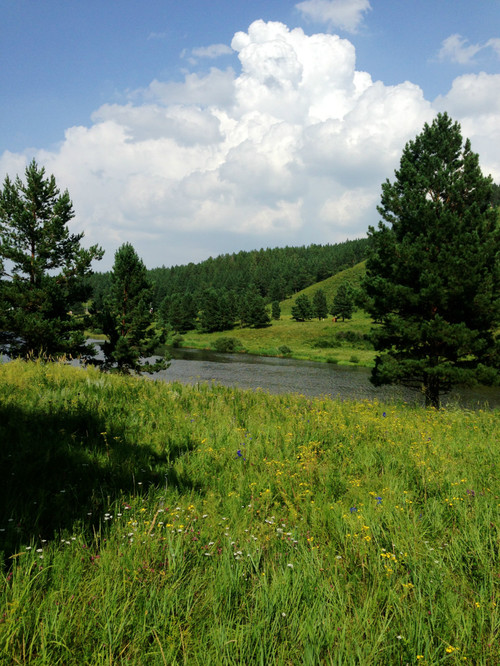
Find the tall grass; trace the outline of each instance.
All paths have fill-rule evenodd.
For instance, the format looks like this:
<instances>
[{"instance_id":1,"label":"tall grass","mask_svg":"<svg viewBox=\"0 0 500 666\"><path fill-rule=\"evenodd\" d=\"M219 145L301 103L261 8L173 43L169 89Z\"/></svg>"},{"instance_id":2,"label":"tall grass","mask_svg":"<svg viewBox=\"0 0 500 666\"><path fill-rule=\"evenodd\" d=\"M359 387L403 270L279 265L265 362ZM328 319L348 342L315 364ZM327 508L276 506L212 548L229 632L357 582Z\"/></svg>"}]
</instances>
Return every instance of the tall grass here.
<instances>
[{"instance_id":1,"label":"tall grass","mask_svg":"<svg viewBox=\"0 0 500 666\"><path fill-rule=\"evenodd\" d=\"M434 411L402 405L335 401L214 387L159 383L50 364L14 362L0 366L0 474L0 535L3 554L0 619L0 662L8 664L146 664L499 664L499 510L498 411Z\"/></svg>"}]
</instances>

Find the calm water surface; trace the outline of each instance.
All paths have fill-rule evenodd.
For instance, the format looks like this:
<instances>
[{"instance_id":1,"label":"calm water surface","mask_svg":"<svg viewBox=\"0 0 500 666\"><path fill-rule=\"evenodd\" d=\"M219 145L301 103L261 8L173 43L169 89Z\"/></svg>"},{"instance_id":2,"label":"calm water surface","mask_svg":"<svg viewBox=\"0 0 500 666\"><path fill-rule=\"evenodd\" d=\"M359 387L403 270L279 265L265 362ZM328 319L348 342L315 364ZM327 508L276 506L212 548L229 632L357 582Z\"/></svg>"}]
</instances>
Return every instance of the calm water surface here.
<instances>
[{"instance_id":1,"label":"calm water surface","mask_svg":"<svg viewBox=\"0 0 500 666\"><path fill-rule=\"evenodd\" d=\"M423 403L423 399L418 393L399 387L373 387L369 380L370 373L368 369L289 359L261 357L244 354L223 354L204 350L184 349L173 349L171 365L167 370L151 375L156 379L193 384L205 382L246 389L260 389L273 393L297 393L312 397L324 395L344 399L363 399L396 400ZM500 408L500 388L479 387L475 389L458 389L448 396L443 396L443 404L458 404L468 407L488 406L492 408Z\"/></svg>"}]
</instances>

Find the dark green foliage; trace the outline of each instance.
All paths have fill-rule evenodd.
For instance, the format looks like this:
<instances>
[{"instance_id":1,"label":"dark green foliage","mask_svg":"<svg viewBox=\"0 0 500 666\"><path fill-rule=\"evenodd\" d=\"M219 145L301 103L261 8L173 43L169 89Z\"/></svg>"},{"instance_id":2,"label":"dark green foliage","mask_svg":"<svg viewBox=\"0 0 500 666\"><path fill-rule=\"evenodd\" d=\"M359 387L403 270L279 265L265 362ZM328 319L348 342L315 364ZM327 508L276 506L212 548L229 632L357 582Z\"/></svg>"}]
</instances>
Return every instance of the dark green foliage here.
<instances>
[{"instance_id":1,"label":"dark green foliage","mask_svg":"<svg viewBox=\"0 0 500 666\"><path fill-rule=\"evenodd\" d=\"M363 238L332 245L313 245L306 247L272 248L221 255L215 258L210 258L198 264L191 263L187 265L168 268L157 268L148 272L153 285L153 307L158 308L165 297L178 293L190 292L194 295L198 309L202 309L205 290L212 287L216 289L235 292L239 296L253 284L268 303L274 300L282 301L287 297L320 279L324 279L358 263L365 258L368 240ZM96 275L92 280L93 285L99 282L100 277Z\"/></svg>"},{"instance_id":2,"label":"dark green foliage","mask_svg":"<svg viewBox=\"0 0 500 666\"><path fill-rule=\"evenodd\" d=\"M197 316L197 308L195 300L193 296L189 291L183 294L177 292L170 297L166 296L160 306L160 318L163 325L170 328L174 331L183 334L195 328Z\"/></svg>"},{"instance_id":3,"label":"dark green foliage","mask_svg":"<svg viewBox=\"0 0 500 666\"><path fill-rule=\"evenodd\" d=\"M232 337L219 337L214 341L213 346L214 350L218 352L225 353L232 353L238 351L244 351L244 347L239 339Z\"/></svg>"},{"instance_id":4,"label":"dark green foliage","mask_svg":"<svg viewBox=\"0 0 500 666\"><path fill-rule=\"evenodd\" d=\"M278 348L278 352L283 356L290 356L292 352L291 348L286 345L282 345Z\"/></svg>"},{"instance_id":5,"label":"dark green foliage","mask_svg":"<svg viewBox=\"0 0 500 666\"><path fill-rule=\"evenodd\" d=\"M477 154L472 152L469 140L463 143L460 126L444 114L439 114L431 125L426 124L422 133L406 145L394 183L387 181L382 185L382 197L379 212L387 224L380 222L378 229L370 228L370 248L364 285L368 312L382 325L374 329L373 338L378 354L372 380L376 384L399 382L423 390L427 404L439 407L439 395L457 383L491 382L497 380L500 363L500 346L495 330L500 320L500 235L496 210L491 206L492 180L482 175Z\"/></svg>"},{"instance_id":6,"label":"dark green foliage","mask_svg":"<svg viewBox=\"0 0 500 666\"><path fill-rule=\"evenodd\" d=\"M291 314L293 319L297 321L304 321L312 319L313 315L313 309L310 300L306 294L300 294L296 299L294 304L291 309Z\"/></svg>"},{"instance_id":7,"label":"dark green foliage","mask_svg":"<svg viewBox=\"0 0 500 666\"><path fill-rule=\"evenodd\" d=\"M157 348L164 340L164 331L156 331L153 310L151 306L152 289L147 277L146 268L130 243L126 243L117 250L111 277L111 291L96 316L97 320L108 339L103 348L107 366L117 368L120 372L141 371L154 372L167 368L166 357L160 357L154 362L148 362L141 364L141 360L154 354Z\"/></svg>"},{"instance_id":8,"label":"dark green foliage","mask_svg":"<svg viewBox=\"0 0 500 666\"><path fill-rule=\"evenodd\" d=\"M326 295L322 289L318 289L313 295L312 306L314 314L319 320L326 318L328 314L328 309Z\"/></svg>"},{"instance_id":9,"label":"dark green foliage","mask_svg":"<svg viewBox=\"0 0 500 666\"><path fill-rule=\"evenodd\" d=\"M207 289L202 297L200 318L201 326L203 332L213 332L229 330L234 327L235 316L233 299L229 293L223 290L218 290L214 288Z\"/></svg>"},{"instance_id":10,"label":"dark green foliage","mask_svg":"<svg viewBox=\"0 0 500 666\"><path fill-rule=\"evenodd\" d=\"M337 317L342 317L342 320L351 319L354 310L355 296L354 290L350 284L347 281L340 284L334 299L331 309L331 314Z\"/></svg>"},{"instance_id":11,"label":"dark green foliage","mask_svg":"<svg viewBox=\"0 0 500 666\"><path fill-rule=\"evenodd\" d=\"M500 207L500 185L494 183L492 186L492 194L490 204L495 207Z\"/></svg>"},{"instance_id":12,"label":"dark green foliage","mask_svg":"<svg viewBox=\"0 0 500 666\"><path fill-rule=\"evenodd\" d=\"M276 320L280 320L281 314L281 310L280 305L278 301L273 301L271 307L272 309L271 313L272 319Z\"/></svg>"},{"instance_id":13,"label":"dark green foliage","mask_svg":"<svg viewBox=\"0 0 500 666\"><path fill-rule=\"evenodd\" d=\"M246 326L250 326L256 328L263 328L270 325L270 317L266 307L265 300L256 289L253 289L241 295L241 302L240 315L241 325Z\"/></svg>"},{"instance_id":14,"label":"dark green foliage","mask_svg":"<svg viewBox=\"0 0 500 666\"><path fill-rule=\"evenodd\" d=\"M33 160L25 170L25 184L18 176L13 183L7 176L0 197L0 350L14 356L49 356L89 354L83 333L86 323L85 315L73 316L71 309L83 313L82 303L89 298L89 289L84 277L89 275L92 261L101 259L104 252L96 245L87 250L80 245L83 234L69 234L68 224L74 216L73 206L67 191L61 194L53 175L46 178L44 169Z\"/></svg>"}]
</instances>

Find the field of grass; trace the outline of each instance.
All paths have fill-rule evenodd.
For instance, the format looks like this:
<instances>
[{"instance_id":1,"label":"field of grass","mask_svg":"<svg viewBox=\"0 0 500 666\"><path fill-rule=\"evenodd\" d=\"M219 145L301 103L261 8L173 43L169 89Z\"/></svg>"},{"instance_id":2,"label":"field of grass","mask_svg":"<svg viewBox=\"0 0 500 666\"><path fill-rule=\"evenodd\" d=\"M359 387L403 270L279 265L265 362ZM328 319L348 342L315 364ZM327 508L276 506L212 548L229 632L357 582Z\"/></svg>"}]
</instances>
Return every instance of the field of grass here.
<instances>
[{"instance_id":1,"label":"field of grass","mask_svg":"<svg viewBox=\"0 0 500 666\"><path fill-rule=\"evenodd\" d=\"M283 355L280 348L284 345L291 350L290 357L298 359L368 366L372 365L375 353L372 347L361 337L369 331L371 323L369 318L362 312L355 312L351 321L333 323L331 318L321 321L317 319L298 323L288 315L284 315L279 321L273 321L271 326L263 329L239 328L219 333L203 333L191 331L182 336L184 346L201 349L213 347L217 339L223 337L235 337L248 353L267 356L278 356ZM359 337L359 341L351 341L345 338L347 333Z\"/></svg>"},{"instance_id":2,"label":"field of grass","mask_svg":"<svg viewBox=\"0 0 500 666\"><path fill-rule=\"evenodd\" d=\"M0 586L0 664L100 666L106 664L285 665L496 664L500 663L499 467L498 451L499 411L426 410L405 405L335 401L204 386L188 386L101 374L98 370L18 361L0 366L0 548L3 552Z\"/></svg>"}]
</instances>

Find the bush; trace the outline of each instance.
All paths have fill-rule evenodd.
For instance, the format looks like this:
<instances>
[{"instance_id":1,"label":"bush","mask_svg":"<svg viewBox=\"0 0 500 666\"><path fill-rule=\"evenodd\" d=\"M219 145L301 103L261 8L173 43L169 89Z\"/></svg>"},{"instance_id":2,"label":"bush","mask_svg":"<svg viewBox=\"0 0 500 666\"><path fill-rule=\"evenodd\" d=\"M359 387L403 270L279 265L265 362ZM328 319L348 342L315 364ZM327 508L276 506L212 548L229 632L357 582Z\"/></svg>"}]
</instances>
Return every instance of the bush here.
<instances>
[{"instance_id":1,"label":"bush","mask_svg":"<svg viewBox=\"0 0 500 666\"><path fill-rule=\"evenodd\" d=\"M320 339L314 340L312 343L312 347L315 348L322 349L339 347L340 343L337 341L331 339L321 338Z\"/></svg>"},{"instance_id":2,"label":"bush","mask_svg":"<svg viewBox=\"0 0 500 666\"><path fill-rule=\"evenodd\" d=\"M282 345L278 348L278 352L283 356L290 356L292 352L292 350L286 345Z\"/></svg>"},{"instance_id":3,"label":"bush","mask_svg":"<svg viewBox=\"0 0 500 666\"><path fill-rule=\"evenodd\" d=\"M360 361L359 357L355 355L351 355L349 362L353 363L354 364L358 364Z\"/></svg>"},{"instance_id":4,"label":"bush","mask_svg":"<svg viewBox=\"0 0 500 666\"><path fill-rule=\"evenodd\" d=\"M232 337L220 337L214 341L212 346L215 351L223 353L232 353L238 351L243 351L244 347L239 339Z\"/></svg>"}]
</instances>

